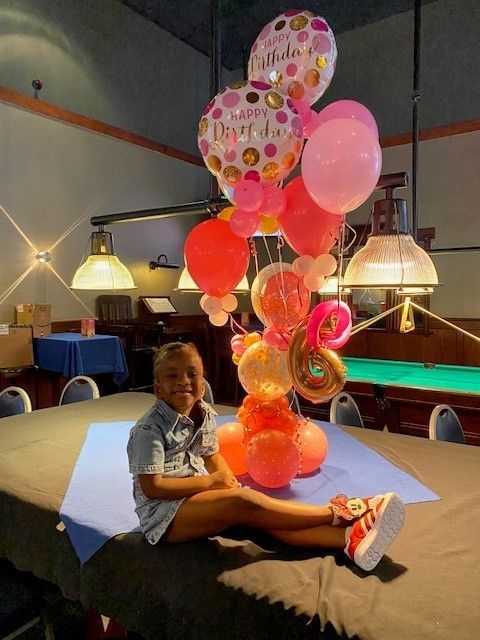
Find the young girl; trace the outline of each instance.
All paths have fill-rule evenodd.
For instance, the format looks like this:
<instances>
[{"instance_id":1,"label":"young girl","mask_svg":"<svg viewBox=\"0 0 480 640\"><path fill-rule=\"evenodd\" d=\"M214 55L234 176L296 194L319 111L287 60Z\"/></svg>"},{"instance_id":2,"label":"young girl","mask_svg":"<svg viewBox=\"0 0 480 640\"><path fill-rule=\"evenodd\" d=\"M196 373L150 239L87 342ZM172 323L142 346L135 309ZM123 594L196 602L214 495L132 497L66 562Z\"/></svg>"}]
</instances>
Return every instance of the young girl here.
<instances>
[{"instance_id":1,"label":"young girl","mask_svg":"<svg viewBox=\"0 0 480 640\"><path fill-rule=\"evenodd\" d=\"M176 342L164 345L157 352L154 360L155 394L157 398L153 406L132 428L127 448L137 512L143 532L150 543L155 545L160 539L170 542L180 542L214 535L231 526L240 525L264 530L275 538L295 546L344 549L349 558L366 571L373 569L402 528L405 508L400 498L395 492L370 498L349 500L344 496L338 496L325 506L309 505L272 498L252 489L241 486L220 453L215 431L215 412L202 398L204 391L203 364L195 345Z\"/></svg>"}]
</instances>

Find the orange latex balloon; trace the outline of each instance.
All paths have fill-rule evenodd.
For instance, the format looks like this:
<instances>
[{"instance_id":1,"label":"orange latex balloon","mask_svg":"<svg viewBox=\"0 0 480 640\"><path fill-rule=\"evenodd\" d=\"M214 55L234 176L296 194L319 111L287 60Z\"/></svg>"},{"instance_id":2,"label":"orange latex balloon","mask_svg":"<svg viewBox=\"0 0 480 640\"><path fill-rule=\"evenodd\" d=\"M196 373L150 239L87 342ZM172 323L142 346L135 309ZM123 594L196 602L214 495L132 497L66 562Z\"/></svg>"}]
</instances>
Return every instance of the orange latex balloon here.
<instances>
[{"instance_id":1,"label":"orange latex balloon","mask_svg":"<svg viewBox=\"0 0 480 640\"><path fill-rule=\"evenodd\" d=\"M296 475L300 466L300 454L298 448L289 436L277 430L265 429L252 438L247 448L246 460L248 472L254 481L260 485L269 488L277 488L287 485Z\"/></svg>"},{"instance_id":2,"label":"orange latex balloon","mask_svg":"<svg viewBox=\"0 0 480 640\"><path fill-rule=\"evenodd\" d=\"M241 475L247 473L246 462L246 448L244 442L244 426L239 422L230 422L222 425L218 428L216 433L220 448L220 452L235 475Z\"/></svg>"},{"instance_id":3,"label":"orange latex balloon","mask_svg":"<svg viewBox=\"0 0 480 640\"><path fill-rule=\"evenodd\" d=\"M328 440L323 430L315 424L307 420L303 420L298 424L297 431L297 443L300 449L301 461L299 475L304 475L312 472L318 469L324 462L328 454Z\"/></svg>"},{"instance_id":4,"label":"orange latex balloon","mask_svg":"<svg viewBox=\"0 0 480 640\"><path fill-rule=\"evenodd\" d=\"M224 220L216 219L210 219L196 225L187 236L184 247L184 258L189 273L199 288L209 295L221 298L225 296L241 281L247 270L250 256L247 241L237 236L231 231L229 223Z\"/></svg>"},{"instance_id":5,"label":"orange latex balloon","mask_svg":"<svg viewBox=\"0 0 480 640\"><path fill-rule=\"evenodd\" d=\"M295 390L306 399L316 404L326 402L335 396L344 386L346 379L346 366L335 352L329 349L323 348L311 349L306 338L306 320L304 320L293 333L288 352L288 368Z\"/></svg>"}]
</instances>

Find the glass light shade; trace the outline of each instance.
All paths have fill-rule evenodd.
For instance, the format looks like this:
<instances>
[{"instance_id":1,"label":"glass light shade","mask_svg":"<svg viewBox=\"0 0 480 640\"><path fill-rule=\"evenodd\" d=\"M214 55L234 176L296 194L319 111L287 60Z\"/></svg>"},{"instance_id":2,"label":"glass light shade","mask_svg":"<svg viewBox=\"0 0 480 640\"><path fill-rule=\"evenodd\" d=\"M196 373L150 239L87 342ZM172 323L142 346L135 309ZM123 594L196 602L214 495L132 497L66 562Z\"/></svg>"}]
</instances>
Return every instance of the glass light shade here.
<instances>
[{"instance_id":1,"label":"glass light shade","mask_svg":"<svg viewBox=\"0 0 480 640\"><path fill-rule=\"evenodd\" d=\"M73 278L71 286L72 289L93 290L102 290L133 289L137 288L128 269L122 264L116 255L91 255L87 259L77 270Z\"/></svg>"},{"instance_id":2,"label":"glass light shade","mask_svg":"<svg viewBox=\"0 0 480 640\"><path fill-rule=\"evenodd\" d=\"M396 290L396 295L400 296L404 295L405 296L416 296L431 295L434 291L433 287L402 287Z\"/></svg>"},{"instance_id":3,"label":"glass light shade","mask_svg":"<svg viewBox=\"0 0 480 640\"><path fill-rule=\"evenodd\" d=\"M338 276L330 276L325 279L323 286L316 292L320 295L337 295L339 286L338 280ZM347 295L351 293L350 289L346 288L344 285L344 279L340 276L340 293L343 295Z\"/></svg>"},{"instance_id":4,"label":"glass light shade","mask_svg":"<svg viewBox=\"0 0 480 640\"><path fill-rule=\"evenodd\" d=\"M177 287L176 286L175 291L179 291L183 293L204 293L199 288L189 273L186 267L182 270ZM249 293L250 289L246 274L242 279L236 286L232 292L233 293L240 293L244 294Z\"/></svg>"},{"instance_id":5,"label":"glass light shade","mask_svg":"<svg viewBox=\"0 0 480 640\"><path fill-rule=\"evenodd\" d=\"M406 287L430 287L438 285L438 276L434 265L428 254L420 247L416 243L411 235L402 233L389 235L372 235L367 241L366 245L352 257L346 269L344 276L344 285L353 288L369 288L394 289Z\"/></svg>"}]
</instances>

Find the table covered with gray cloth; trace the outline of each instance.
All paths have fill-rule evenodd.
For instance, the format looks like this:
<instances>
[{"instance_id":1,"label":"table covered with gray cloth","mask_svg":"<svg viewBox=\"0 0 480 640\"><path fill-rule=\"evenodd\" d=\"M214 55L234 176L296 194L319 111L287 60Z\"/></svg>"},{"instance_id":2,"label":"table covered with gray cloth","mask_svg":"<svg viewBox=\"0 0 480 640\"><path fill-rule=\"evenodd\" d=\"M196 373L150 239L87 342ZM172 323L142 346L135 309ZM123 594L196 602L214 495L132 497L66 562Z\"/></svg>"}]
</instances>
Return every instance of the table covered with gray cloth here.
<instances>
[{"instance_id":1,"label":"table covered with gray cloth","mask_svg":"<svg viewBox=\"0 0 480 640\"><path fill-rule=\"evenodd\" d=\"M59 586L66 598L77 600L86 608L111 617L151 640L307 640L315 638L357 638L368 640L478 639L480 632L480 447L451 444L351 427L343 429L440 494L443 500L408 505L405 529L373 572L367 575L348 561L341 552L328 553L291 549L250 531L236 531L193 543L149 545L139 533L122 534L108 541L86 564L80 566L67 534L57 529L60 507L90 422L134 420L148 408L154 396L142 393L124 393L98 399L0 419L0 555L12 561L15 565ZM219 413L234 413L233 407L219 407Z\"/></svg>"}]
</instances>

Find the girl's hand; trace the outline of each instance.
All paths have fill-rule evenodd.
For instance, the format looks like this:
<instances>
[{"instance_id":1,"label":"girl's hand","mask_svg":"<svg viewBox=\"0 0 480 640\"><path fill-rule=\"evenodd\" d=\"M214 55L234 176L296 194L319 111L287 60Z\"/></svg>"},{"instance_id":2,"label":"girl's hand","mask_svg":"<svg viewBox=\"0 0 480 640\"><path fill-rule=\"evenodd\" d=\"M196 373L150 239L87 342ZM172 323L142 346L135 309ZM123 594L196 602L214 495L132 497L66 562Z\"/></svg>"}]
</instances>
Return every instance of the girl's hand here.
<instances>
[{"instance_id":1,"label":"girl's hand","mask_svg":"<svg viewBox=\"0 0 480 640\"><path fill-rule=\"evenodd\" d=\"M231 489L240 488L240 484L237 480L234 474L228 469L223 469L212 473L208 476L209 480L209 489Z\"/></svg>"}]
</instances>

